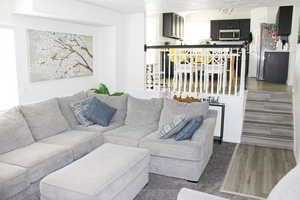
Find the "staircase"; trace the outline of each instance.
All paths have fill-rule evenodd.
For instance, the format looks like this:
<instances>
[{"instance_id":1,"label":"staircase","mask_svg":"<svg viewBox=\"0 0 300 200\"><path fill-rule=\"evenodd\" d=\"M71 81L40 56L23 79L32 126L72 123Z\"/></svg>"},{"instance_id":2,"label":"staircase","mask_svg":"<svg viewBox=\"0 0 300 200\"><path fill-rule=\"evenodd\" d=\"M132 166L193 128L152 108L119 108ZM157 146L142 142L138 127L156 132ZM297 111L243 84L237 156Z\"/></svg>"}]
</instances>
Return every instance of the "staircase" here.
<instances>
[{"instance_id":1,"label":"staircase","mask_svg":"<svg viewBox=\"0 0 300 200\"><path fill-rule=\"evenodd\" d=\"M246 108L243 127L242 137L241 142L244 144L248 144L269 147L288 149L293 149L293 118L292 95L288 92L259 91L249 91L247 97Z\"/></svg>"}]
</instances>

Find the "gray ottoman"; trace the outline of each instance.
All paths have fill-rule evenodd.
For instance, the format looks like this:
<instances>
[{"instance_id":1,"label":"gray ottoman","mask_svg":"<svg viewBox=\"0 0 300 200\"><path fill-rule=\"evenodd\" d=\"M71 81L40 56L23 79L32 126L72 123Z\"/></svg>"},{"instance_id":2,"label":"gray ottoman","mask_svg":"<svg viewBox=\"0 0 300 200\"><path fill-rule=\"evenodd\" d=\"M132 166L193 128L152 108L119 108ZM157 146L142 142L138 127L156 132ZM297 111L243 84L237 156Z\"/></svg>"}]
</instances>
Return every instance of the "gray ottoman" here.
<instances>
[{"instance_id":1,"label":"gray ottoman","mask_svg":"<svg viewBox=\"0 0 300 200\"><path fill-rule=\"evenodd\" d=\"M142 189L147 183L149 179L149 168L150 156L148 150L111 144L105 144L86 156L64 168L57 171L49 175L42 180L40 184L41 200L132 200Z\"/></svg>"}]
</instances>

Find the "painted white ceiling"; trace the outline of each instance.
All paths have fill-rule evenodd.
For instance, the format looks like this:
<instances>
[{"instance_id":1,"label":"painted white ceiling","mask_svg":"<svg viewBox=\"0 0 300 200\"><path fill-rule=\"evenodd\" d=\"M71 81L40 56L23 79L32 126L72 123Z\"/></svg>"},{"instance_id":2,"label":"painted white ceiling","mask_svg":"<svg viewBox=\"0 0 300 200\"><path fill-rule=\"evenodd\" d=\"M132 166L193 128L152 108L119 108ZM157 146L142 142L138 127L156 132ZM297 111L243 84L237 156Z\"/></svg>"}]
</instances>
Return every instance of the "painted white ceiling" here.
<instances>
[{"instance_id":1,"label":"painted white ceiling","mask_svg":"<svg viewBox=\"0 0 300 200\"><path fill-rule=\"evenodd\" d=\"M168 11L181 12L192 11L204 9L210 9L233 8L246 8L265 7L269 7L294 4L300 1L298 0L145 0L146 4L146 10L150 12L170 12Z\"/></svg>"},{"instance_id":2,"label":"painted white ceiling","mask_svg":"<svg viewBox=\"0 0 300 200\"><path fill-rule=\"evenodd\" d=\"M144 0L77 0L79 1L91 4L96 6L100 6L106 8L123 13L131 13L144 12L145 10L145 4Z\"/></svg>"},{"instance_id":3,"label":"painted white ceiling","mask_svg":"<svg viewBox=\"0 0 300 200\"><path fill-rule=\"evenodd\" d=\"M299 0L77 0L79 1L89 3L94 5L103 7L107 8L123 13L130 13L143 12L146 10L150 12L162 12L173 11L182 12L198 10L203 9L209 9L232 8L242 8L267 7L283 5L287 5L299 2Z\"/></svg>"}]
</instances>

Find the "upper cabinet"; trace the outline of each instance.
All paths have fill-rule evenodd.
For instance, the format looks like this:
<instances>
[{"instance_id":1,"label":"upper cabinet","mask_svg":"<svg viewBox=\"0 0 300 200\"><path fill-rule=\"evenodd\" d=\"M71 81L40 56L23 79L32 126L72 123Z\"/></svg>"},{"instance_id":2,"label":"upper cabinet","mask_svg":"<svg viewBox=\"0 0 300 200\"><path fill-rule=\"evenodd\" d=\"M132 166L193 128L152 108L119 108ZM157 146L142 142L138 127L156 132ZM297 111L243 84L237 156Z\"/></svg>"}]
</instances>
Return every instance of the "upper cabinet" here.
<instances>
[{"instance_id":1,"label":"upper cabinet","mask_svg":"<svg viewBox=\"0 0 300 200\"><path fill-rule=\"evenodd\" d=\"M240 39L241 41L245 41L249 40L250 32L250 19L241 19L239 20L240 30Z\"/></svg>"},{"instance_id":2,"label":"upper cabinet","mask_svg":"<svg viewBox=\"0 0 300 200\"><path fill-rule=\"evenodd\" d=\"M183 40L184 34L184 18L181 16L175 13L163 13L163 36L166 37L176 39Z\"/></svg>"},{"instance_id":3,"label":"upper cabinet","mask_svg":"<svg viewBox=\"0 0 300 200\"><path fill-rule=\"evenodd\" d=\"M224 40L233 41L233 40L238 41L244 41L249 40L250 30L250 19L235 19L233 20L212 20L211 23L211 39L214 41Z\"/></svg>"},{"instance_id":4,"label":"upper cabinet","mask_svg":"<svg viewBox=\"0 0 300 200\"><path fill-rule=\"evenodd\" d=\"M293 10L293 6L280 6L277 14L277 18L278 34L280 36L289 36L291 32L292 22Z\"/></svg>"}]
</instances>

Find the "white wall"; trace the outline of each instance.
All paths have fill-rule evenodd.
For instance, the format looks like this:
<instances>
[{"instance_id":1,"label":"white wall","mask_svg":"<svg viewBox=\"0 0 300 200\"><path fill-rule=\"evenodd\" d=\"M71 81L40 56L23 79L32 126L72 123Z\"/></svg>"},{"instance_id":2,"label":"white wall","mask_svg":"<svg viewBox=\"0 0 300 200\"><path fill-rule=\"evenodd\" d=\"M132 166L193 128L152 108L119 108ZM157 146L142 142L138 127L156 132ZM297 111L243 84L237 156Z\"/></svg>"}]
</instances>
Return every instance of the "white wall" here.
<instances>
[{"instance_id":1,"label":"white wall","mask_svg":"<svg viewBox=\"0 0 300 200\"><path fill-rule=\"evenodd\" d=\"M185 15L185 31L184 42L187 44L200 44L201 41L210 39L210 21L213 20L234 19L247 19L251 17L250 13L251 9L247 8L238 8L233 10L234 11L230 14L225 14L221 12L217 9L210 9L202 10L198 12L186 13L187 14L181 13Z\"/></svg>"},{"instance_id":2,"label":"white wall","mask_svg":"<svg viewBox=\"0 0 300 200\"><path fill-rule=\"evenodd\" d=\"M242 127L244 115L245 103L245 99L244 97L228 96L223 96L225 97L221 97L220 101L225 104L225 113L224 128L224 132L223 139L225 142L240 143L241 139ZM210 107L210 109L218 110L219 111L217 121L217 125L215 131L215 136L220 136L221 122L221 111L220 107Z\"/></svg>"},{"instance_id":3,"label":"white wall","mask_svg":"<svg viewBox=\"0 0 300 200\"><path fill-rule=\"evenodd\" d=\"M294 107L294 141L295 139L294 148L295 156L298 163L300 162L300 45L298 45L297 50L296 56L297 58L297 62L295 71L294 76L295 81L294 84L293 109Z\"/></svg>"},{"instance_id":4,"label":"white wall","mask_svg":"<svg viewBox=\"0 0 300 200\"><path fill-rule=\"evenodd\" d=\"M293 77L293 92L294 120L294 128L295 146L294 150L296 159L299 164L300 160L300 44L297 44L297 39L299 27L300 17L300 6L298 3L298 5L294 7L293 25L292 30L291 40L290 42L292 50L291 52L292 54L292 58L295 61L290 63L290 67L293 67L293 72L289 75Z\"/></svg>"},{"instance_id":5,"label":"white wall","mask_svg":"<svg viewBox=\"0 0 300 200\"><path fill-rule=\"evenodd\" d=\"M94 27L55 21L51 20L36 18L21 16L15 16L15 30L16 52L17 61L16 59L17 68L20 103L23 104L39 101L54 97L74 94L76 92L97 86L100 79L101 61L99 56L95 56L94 63L94 76L81 77L69 79L54 80L31 83L29 78L28 55L28 43L27 30L31 29L62 32L84 34L94 36L94 55L97 55L101 48L101 43L98 39L102 37L102 32L101 28L96 28Z\"/></svg>"},{"instance_id":6,"label":"white wall","mask_svg":"<svg viewBox=\"0 0 300 200\"><path fill-rule=\"evenodd\" d=\"M163 14L161 13L148 13L147 15L146 13L146 17L145 21L146 21L145 27L146 33L145 32L146 37L146 41L147 45L162 45L166 42L168 42L172 44L180 44L180 41L175 39L164 37L162 36L163 30Z\"/></svg>"},{"instance_id":7,"label":"white wall","mask_svg":"<svg viewBox=\"0 0 300 200\"><path fill-rule=\"evenodd\" d=\"M104 44L102 49L109 48L102 52L109 57L105 57L104 65L106 68L101 70L102 77L107 85L109 85L111 90L125 90L124 83L125 81L124 76L119 76L119 72L124 69L123 56L123 48L124 40L126 40L123 35L124 29L124 25L123 21L126 16L114 11L90 4L78 1L70 0L31 0L33 5L33 12L27 5L28 0L17 0L21 4L26 5L17 7L16 12L20 14L43 17L57 20L96 26L107 26L103 37L109 37L103 40L105 44ZM107 55L109 51L112 54ZM109 61L106 59L112 59ZM107 75L102 75L107 73Z\"/></svg>"},{"instance_id":8,"label":"white wall","mask_svg":"<svg viewBox=\"0 0 300 200\"><path fill-rule=\"evenodd\" d=\"M75 1L65 0L53 0L49 1L43 0L17 0L15 6L14 1L8 0L1 0L0 13L0 25L13 27L15 31L16 49L16 58L19 92L20 103L24 104L39 101L58 96L70 95L81 90L85 90L93 87L97 87L100 82L106 83L113 90L117 90L118 87L122 88L124 80L117 78L117 71L118 67L122 62L118 58L122 49L122 44L120 41L125 40L122 36L122 31L120 27L122 23L122 15L118 13L98 7L93 6ZM29 80L29 76L27 58L27 49L28 45L27 30L28 28L40 30L54 31L94 35L94 65L95 71L93 76L75 78L71 79L57 80L32 83Z\"/></svg>"},{"instance_id":9,"label":"white wall","mask_svg":"<svg viewBox=\"0 0 300 200\"><path fill-rule=\"evenodd\" d=\"M134 96L142 98L157 97L160 95L154 92L148 92L144 90L144 74L145 54L144 50L145 38L145 17L144 13L138 13L136 14L131 14L124 18L124 29L123 34L126 39L123 44L124 48L123 55L124 63L122 71L118 72L119 76L123 76L125 79L124 85L125 87L125 91Z\"/></svg>"},{"instance_id":10,"label":"white wall","mask_svg":"<svg viewBox=\"0 0 300 200\"><path fill-rule=\"evenodd\" d=\"M289 44L290 50L289 48L290 53L289 66L288 79L288 83L289 85L293 85L296 80L295 79L295 70L298 68L296 59L297 55L297 51L298 43L297 45L298 39L299 28L300 10L300 3L299 3L294 6L293 15L292 27L291 34L289 37ZM297 87L296 85L295 88Z\"/></svg>"}]
</instances>

